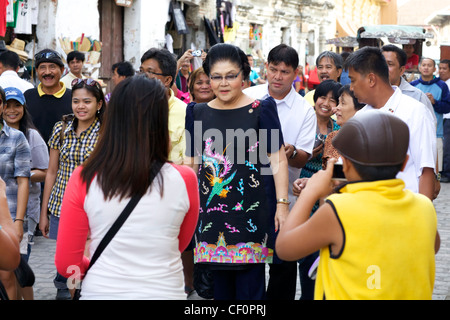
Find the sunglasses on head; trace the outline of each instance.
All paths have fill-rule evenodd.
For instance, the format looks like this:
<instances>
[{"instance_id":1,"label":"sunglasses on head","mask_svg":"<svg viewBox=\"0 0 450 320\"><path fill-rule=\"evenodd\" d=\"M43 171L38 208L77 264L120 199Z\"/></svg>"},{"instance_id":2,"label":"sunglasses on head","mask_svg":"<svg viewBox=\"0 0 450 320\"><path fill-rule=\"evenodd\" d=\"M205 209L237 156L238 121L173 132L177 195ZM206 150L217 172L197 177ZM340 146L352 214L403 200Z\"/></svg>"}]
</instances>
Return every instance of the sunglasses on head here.
<instances>
[{"instance_id":1,"label":"sunglasses on head","mask_svg":"<svg viewBox=\"0 0 450 320\"><path fill-rule=\"evenodd\" d=\"M85 79L76 78L78 79L74 79L71 84L73 88L73 86L78 85L83 83L89 86L96 87L101 90L101 87L99 83L93 79L89 78Z\"/></svg>"},{"instance_id":2,"label":"sunglasses on head","mask_svg":"<svg viewBox=\"0 0 450 320\"><path fill-rule=\"evenodd\" d=\"M48 52L37 53L35 56L35 60L46 59L50 59L54 58L61 59L60 55L57 53L52 51L48 51Z\"/></svg>"}]
</instances>

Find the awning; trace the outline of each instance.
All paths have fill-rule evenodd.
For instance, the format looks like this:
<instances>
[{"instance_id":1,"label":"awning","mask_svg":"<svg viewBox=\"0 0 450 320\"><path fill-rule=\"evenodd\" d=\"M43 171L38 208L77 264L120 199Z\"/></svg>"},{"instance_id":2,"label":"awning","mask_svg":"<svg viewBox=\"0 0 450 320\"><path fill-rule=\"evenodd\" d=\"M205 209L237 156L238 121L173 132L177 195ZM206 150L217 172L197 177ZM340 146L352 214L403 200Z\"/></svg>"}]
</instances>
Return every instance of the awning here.
<instances>
[{"instance_id":1,"label":"awning","mask_svg":"<svg viewBox=\"0 0 450 320\"><path fill-rule=\"evenodd\" d=\"M435 25L439 25L443 24L446 20L449 21L450 19L450 6L447 7L439 11L432 13L425 21L426 24Z\"/></svg>"},{"instance_id":2,"label":"awning","mask_svg":"<svg viewBox=\"0 0 450 320\"><path fill-rule=\"evenodd\" d=\"M365 26L358 29L357 38L380 38L384 37L392 39L399 39L397 40L406 39L422 39L422 40L435 37L431 34L426 32L425 28L416 26L387 25L376 25L372 26Z\"/></svg>"}]
</instances>

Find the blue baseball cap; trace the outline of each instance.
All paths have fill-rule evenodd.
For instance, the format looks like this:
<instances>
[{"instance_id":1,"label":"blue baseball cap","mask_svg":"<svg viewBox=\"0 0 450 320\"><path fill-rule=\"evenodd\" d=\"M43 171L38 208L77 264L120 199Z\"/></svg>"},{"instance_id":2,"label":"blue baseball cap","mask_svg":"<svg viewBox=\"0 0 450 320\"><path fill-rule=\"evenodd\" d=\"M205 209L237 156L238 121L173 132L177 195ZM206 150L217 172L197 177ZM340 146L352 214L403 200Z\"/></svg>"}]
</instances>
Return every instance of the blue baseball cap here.
<instances>
[{"instance_id":1,"label":"blue baseball cap","mask_svg":"<svg viewBox=\"0 0 450 320\"><path fill-rule=\"evenodd\" d=\"M13 99L16 100L23 105L24 105L26 101L22 91L17 88L13 87L8 87L4 89L6 98L6 101Z\"/></svg>"}]
</instances>

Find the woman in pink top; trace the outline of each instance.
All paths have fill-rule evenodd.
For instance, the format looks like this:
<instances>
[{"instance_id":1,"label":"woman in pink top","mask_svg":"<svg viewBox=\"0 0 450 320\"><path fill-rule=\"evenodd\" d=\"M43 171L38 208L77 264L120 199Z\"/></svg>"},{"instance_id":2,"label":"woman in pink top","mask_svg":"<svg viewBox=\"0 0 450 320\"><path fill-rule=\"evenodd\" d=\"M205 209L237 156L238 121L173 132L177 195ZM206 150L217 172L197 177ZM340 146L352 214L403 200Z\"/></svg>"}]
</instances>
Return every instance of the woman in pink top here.
<instances>
[{"instance_id":1,"label":"woman in pink top","mask_svg":"<svg viewBox=\"0 0 450 320\"><path fill-rule=\"evenodd\" d=\"M199 199L196 174L190 168L169 163L168 103L164 88L159 81L141 76L136 76L127 79L118 84L111 97L97 146L87 161L75 170L68 183L62 205L55 259L57 271L70 280L82 278L81 299L185 299L181 253L190 242L198 219ZM134 194L143 196L126 221L85 276L91 257L108 230ZM88 233L91 239L88 256L83 256Z\"/></svg>"}]
</instances>

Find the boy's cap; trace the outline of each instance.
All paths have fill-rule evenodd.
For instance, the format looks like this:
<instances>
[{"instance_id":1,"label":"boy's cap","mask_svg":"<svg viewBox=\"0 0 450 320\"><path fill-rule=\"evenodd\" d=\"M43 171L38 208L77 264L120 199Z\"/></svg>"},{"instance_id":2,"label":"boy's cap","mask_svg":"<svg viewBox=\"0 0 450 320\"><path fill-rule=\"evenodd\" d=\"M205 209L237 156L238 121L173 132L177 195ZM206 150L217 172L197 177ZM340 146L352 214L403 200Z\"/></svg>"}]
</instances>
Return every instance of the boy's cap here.
<instances>
[{"instance_id":1,"label":"boy's cap","mask_svg":"<svg viewBox=\"0 0 450 320\"><path fill-rule=\"evenodd\" d=\"M354 162L362 165L375 166L386 166L402 164L406 157L409 144L409 129L406 123L397 117L379 110L373 110L357 114L353 118L346 122L332 141L332 145L337 149L340 154Z\"/></svg>"},{"instance_id":2,"label":"boy's cap","mask_svg":"<svg viewBox=\"0 0 450 320\"><path fill-rule=\"evenodd\" d=\"M41 63L46 62L54 63L60 66L60 67L64 67L64 64L61 57L56 51L49 49L45 49L35 54L35 67L37 68Z\"/></svg>"},{"instance_id":3,"label":"boy's cap","mask_svg":"<svg viewBox=\"0 0 450 320\"><path fill-rule=\"evenodd\" d=\"M23 105L24 105L26 101L24 96L22 92L18 89L14 87L8 87L4 89L6 101L13 99L16 100Z\"/></svg>"}]
</instances>

